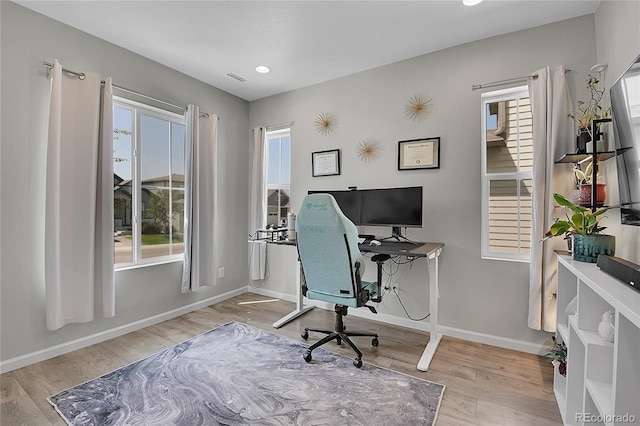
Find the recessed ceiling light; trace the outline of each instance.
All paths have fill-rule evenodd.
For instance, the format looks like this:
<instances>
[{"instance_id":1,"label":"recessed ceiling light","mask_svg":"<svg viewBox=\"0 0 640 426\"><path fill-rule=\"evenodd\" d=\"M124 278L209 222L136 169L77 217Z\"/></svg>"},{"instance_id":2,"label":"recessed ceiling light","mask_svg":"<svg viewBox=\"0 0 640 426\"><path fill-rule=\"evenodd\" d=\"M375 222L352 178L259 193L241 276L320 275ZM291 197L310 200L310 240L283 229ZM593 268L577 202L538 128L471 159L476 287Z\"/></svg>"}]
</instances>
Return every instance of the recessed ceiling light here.
<instances>
[{"instance_id":1,"label":"recessed ceiling light","mask_svg":"<svg viewBox=\"0 0 640 426\"><path fill-rule=\"evenodd\" d=\"M255 68L258 73L266 73L270 72L270 68L266 66L262 65L260 65Z\"/></svg>"},{"instance_id":2,"label":"recessed ceiling light","mask_svg":"<svg viewBox=\"0 0 640 426\"><path fill-rule=\"evenodd\" d=\"M467 6L473 6L478 4L482 2L484 0L463 0L463 4Z\"/></svg>"}]
</instances>

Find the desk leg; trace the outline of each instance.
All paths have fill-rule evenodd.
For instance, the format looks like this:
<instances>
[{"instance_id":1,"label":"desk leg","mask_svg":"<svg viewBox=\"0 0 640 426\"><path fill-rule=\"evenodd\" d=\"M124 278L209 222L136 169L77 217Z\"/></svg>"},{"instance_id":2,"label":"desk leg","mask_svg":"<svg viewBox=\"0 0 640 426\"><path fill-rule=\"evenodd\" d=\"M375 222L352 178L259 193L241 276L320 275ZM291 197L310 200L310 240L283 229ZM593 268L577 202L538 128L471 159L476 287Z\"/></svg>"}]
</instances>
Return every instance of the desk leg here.
<instances>
[{"instance_id":1,"label":"desk leg","mask_svg":"<svg viewBox=\"0 0 640 426\"><path fill-rule=\"evenodd\" d=\"M430 305L430 317L429 328L430 334L429 341L417 365L417 369L421 371L427 371L431 361L436 351L443 334L438 333L438 299L439 295L438 286L439 285L438 278L438 261L439 251L432 257L427 260L428 264L429 295Z\"/></svg>"},{"instance_id":2,"label":"desk leg","mask_svg":"<svg viewBox=\"0 0 640 426\"><path fill-rule=\"evenodd\" d=\"M302 293L301 282L300 274L301 274L300 262L298 260L297 264L296 279L296 294L297 296L296 309L277 321L273 323L273 328L279 328L284 325L296 318L304 314L310 310L314 308L314 306L309 306L305 307L303 302L304 297Z\"/></svg>"}]
</instances>

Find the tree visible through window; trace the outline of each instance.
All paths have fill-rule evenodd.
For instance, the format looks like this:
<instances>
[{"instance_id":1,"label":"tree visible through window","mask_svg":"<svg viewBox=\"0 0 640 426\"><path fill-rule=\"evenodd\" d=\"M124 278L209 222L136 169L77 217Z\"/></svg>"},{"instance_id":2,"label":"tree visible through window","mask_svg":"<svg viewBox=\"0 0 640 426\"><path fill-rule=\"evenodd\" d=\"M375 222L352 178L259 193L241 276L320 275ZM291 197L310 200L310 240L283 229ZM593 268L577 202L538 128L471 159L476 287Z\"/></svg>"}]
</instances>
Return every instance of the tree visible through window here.
<instances>
[{"instance_id":1,"label":"tree visible through window","mask_svg":"<svg viewBox=\"0 0 640 426\"><path fill-rule=\"evenodd\" d=\"M280 131L267 132L267 224L281 225L286 218L290 207L290 159L291 141L289 129L279 130Z\"/></svg>"},{"instance_id":2,"label":"tree visible through window","mask_svg":"<svg viewBox=\"0 0 640 426\"><path fill-rule=\"evenodd\" d=\"M487 93L482 95L483 127L482 135L483 147L483 185L482 189L483 199L482 214L483 218L482 241L482 257L509 260L528 261L531 247L532 173L533 168L532 131L532 116L527 86Z\"/></svg>"},{"instance_id":3,"label":"tree visible through window","mask_svg":"<svg viewBox=\"0 0 640 426\"><path fill-rule=\"evenodd\" d=\"M115 241L115 264L123 265L176 258L183 252L184 203L185 137L184 118L179 115L140 104L118 99L114 104L114 219Z\"/></svg>"}]
</instances>

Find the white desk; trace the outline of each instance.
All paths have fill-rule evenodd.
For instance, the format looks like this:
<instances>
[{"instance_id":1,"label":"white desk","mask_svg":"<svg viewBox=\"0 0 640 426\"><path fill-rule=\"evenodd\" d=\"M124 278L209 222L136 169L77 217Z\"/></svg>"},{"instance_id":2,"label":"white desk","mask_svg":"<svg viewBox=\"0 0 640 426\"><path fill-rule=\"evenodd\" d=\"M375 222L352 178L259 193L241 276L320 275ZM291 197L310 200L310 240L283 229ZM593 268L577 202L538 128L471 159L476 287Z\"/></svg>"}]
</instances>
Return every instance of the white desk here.
<instances>
[{"instance_id":1,"label":"white desk","mask_svg":"<svg viewBox=\"0 0 640 426\"><path fill-rule=\"evenodd\" d=\"M426 243L424 247L430 244L430 247L426 247L427 251L426 256L428 272L429 288L430 312L429 324L430 336L429 340L417 365L417 369L423 371L427 371L431 361L442 338L442 334L438 331L438 310L439 288L439 272L438 259L444 246L442 243Z\"/></svg>"},{"instance_id":2,"label":"white desk","mask_svg":"<svg viewBox=\"0 0 640 426\"><path fill-rule=\"evenodd\" d=\"M421 246L415 249L408 251L403 250L399 251L393 249L393 244L384 244L380 246L369 246L363 245L360 247L362 252L379 253L419 258L425 258L427 262L427 274L426 274L429 296L430 306L429 329L430 336L422 355L417 365L417 370L427 371L443 335L439 332L438 323L439 274L438 260L444 246L443 243L426 242ZM313 306L304 306L304 298L302 294L300 279L300 266L298 261L297 265L296 282L296 294L297 298L296 309L273 324L276 329L314 308ZM277 244L295 245L295 242L283 242Z\"/></svg>"},{"instance_id":3,"label":"white desk","mask_svg":"<svg viewBox=\"0 0 640 426\"><path fill-rule=\"evenodd\" d=\"M442 336L438 328L438 313L439 281L438 260L444 246L443 243L426 242L421 246L411 250L400 250L395 248L393 243L384 243L380 246L370 246L362 245L360 248L362 252L377 253L385 253L394 256L401 256L421 258L425 258L427 262L427 274L426 274L430 305L429 328L430 335L429 340L417 365L417 369L423 371L427 371L431 361L436 351Z\"/></svg>"},{"instance_id":4,"label":"white desk","mask_svg":"<svg viewBox=\"0 0 640 426\"><path fill-rule=\"evenodd\" d=\"M301 278L301 272L300 263L298 260L296 263L297 270L296 271L296 309L272 324L274 328L279 328L284 325L311 310L315 307L313 306L304 306L304 297L302 293ZM283 241L270 241L270 243L284 245L290 245L295 246L295 241L290 241L287 240Z\"/></svg>"}]
</instances>

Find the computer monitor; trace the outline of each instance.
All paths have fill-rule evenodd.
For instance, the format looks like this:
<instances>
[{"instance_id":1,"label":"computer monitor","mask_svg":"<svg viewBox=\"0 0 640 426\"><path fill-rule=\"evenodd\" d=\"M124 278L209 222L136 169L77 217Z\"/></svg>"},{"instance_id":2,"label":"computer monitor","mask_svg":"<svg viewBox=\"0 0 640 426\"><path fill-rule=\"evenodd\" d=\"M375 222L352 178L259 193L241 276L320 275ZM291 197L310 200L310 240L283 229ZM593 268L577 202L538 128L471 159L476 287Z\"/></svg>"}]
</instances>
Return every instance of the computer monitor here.
<instances>
[{"instance_id":1,"label":"computer monitor","mask_svg":"<svg viewBox=\"0 0 640 426\"><path fill-rule=\"evenodd\" d=\"M333 196L343 213L356 225L360 225L361 203L361 191L353 190L340 190L336 191L308 191L309 194L318 193L327 193Z\"/></svg>"},{"instance_id":2,"label":"computer monitor","mask_svg":"<svg viewBox=\"0 0 640 426\"><path fill-rule=\"evenodd\" d=\"M392 226L392 236L397 238L401 236L400 228L405 227L422 227L423 205L423 187L412 187L357 190L327 191L313 190L308 193L327 193L333 195L344 214L357 226Z\"/></svg>"},{"instance_id":3,"label":"computer monitor","mask_svg":"<svg viewBox=\"0 0 640 426\"><path fill-rule=\"evenodd\" d=\"M397 238L401 236L400 227L422 227L423 205L423 192L422 187L407 187L405 188L373 189L361 191L361 205L360 224L366 226L392 226L392 236Z\"/></svg>"}]
</instances>

